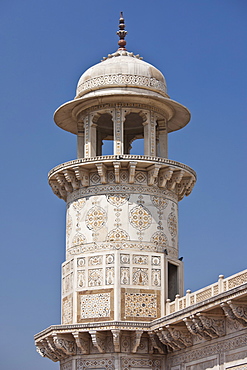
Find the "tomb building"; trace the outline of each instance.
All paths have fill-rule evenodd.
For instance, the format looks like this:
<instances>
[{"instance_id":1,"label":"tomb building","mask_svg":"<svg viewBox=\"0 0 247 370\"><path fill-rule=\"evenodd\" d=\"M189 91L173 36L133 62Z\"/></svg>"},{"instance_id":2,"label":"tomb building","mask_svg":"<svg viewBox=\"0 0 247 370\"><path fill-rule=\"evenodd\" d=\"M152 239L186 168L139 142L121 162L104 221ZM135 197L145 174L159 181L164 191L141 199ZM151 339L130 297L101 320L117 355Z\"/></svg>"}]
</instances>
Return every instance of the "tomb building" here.
<instances>
[{"instance_id":1,"label":"tomb building","mask_svg":"<svg viewBox=\"0 0 247 370\"><path fill-rule=\"evenodd\" d=\"M183 275L183 263L179 257L178 244L178 202L190 194L196 181L196 172L185 164L168 159L168 134L185 127L191 118L188 109L168 96L165 78L158 69L142 60L140 56L126 50L126 34L124 20L120 15L118 50L84 72L78 82L75 98L58 108L54 117L56 123L60 128L77 135L77 159L62 164L49 171L49 183L54 193L67 203L66 228L66 259L62 266L62 312L61 325L53 325L34 336L38 352L53 361L60 361L60 370L108 369L197 370L216 369L247 370L247 270L225 279L221 274L217 282L196 292L187 291L184 296ZM139 143L140 153L134 153L135 142Z\"/></svg>"}]
</instances>

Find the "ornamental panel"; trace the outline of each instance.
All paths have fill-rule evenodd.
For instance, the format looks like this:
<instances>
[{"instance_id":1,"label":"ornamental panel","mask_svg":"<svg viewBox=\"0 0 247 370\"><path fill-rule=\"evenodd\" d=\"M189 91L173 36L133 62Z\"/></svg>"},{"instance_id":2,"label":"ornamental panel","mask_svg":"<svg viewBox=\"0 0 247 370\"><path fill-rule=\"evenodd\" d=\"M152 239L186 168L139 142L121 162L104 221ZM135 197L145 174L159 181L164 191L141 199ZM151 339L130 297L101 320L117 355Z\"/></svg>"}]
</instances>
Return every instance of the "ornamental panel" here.
<instances>
[{"instance_id":1,"label":"ornamental panel","mask_svg":"<svg viewBox=\"0 0 247 370\"><path fill-rule=\"evenodd\" d=\"M83 295L80 296L80 318L83 319L91 318L110 317L111 306L110 303L110 293L108 292L106 293L102 293Z\"/></svg>"},{"instance_id":2,"label":"ornamental panel","mask_svg":"<svg viewBox=\"0 0 247 370\"><path fill-rule=\"evenodd\" d=\"M168 239L164 232L160 231L158 231L154 233L151 238L150 241L154 243L158 246L162 246L164 248L168 246Z\"/></svg>"},{"instance_id":3,"label":"ornamental panel","mask_svg":"<svg viewBox=\"0 0 247 370\"><path fill-rule=\"evenodd\" d=\"M130 293L126 292L125 295L125 316L128 317L140 317L153 318L157 318L157 297L155 294L147 293Z\"/></svg>"},{"instance_id":4,"label":"ornamental panel","mask_svg":"<svg viewBox=\"0 0 247 370\"><path fill-rule=\"evenodd\" d=\"M171 212L168 216L167 225L168 223L168 228L172 236L175 237L177 234L177 219L174 212Z\"/></svg>"},{"instance_id":5,"label":"ornamental panel","mask_svg":"<svg viewBox=\"0 0 247 370\"><path fill-rule=\"evenodd\" d=\"M130 212L129 218L130 220L130 224L135 228L139 230L143 230L148 228L151 225L152 219L151 215L148 209L141 205L134 207Z\"/></svg>"},{"instance_id":6,"label":"ornamental panel","mask_svg":"<svg viewBox=\"0 0 247 370\"><path fill-rule=\"evenodd\" d=\"M93 230L97 230L101 228L105 225L107 219L106 215L106 211L101 207L97 206L95 206L89 210L86 216L85 222L88 229Z\"/></svg>"},{"instance_id":7,"label":"ornamental panel","mask_svg":"<svg viewBox=\"0 0 247 370\"><path fill-rule=\"evenodd\" d=\"M126 203L129 199L129 195L125 194L109 194L107 197L107 201L111 204L117 207L121 206Z\"/></svg>"}]
</instances>

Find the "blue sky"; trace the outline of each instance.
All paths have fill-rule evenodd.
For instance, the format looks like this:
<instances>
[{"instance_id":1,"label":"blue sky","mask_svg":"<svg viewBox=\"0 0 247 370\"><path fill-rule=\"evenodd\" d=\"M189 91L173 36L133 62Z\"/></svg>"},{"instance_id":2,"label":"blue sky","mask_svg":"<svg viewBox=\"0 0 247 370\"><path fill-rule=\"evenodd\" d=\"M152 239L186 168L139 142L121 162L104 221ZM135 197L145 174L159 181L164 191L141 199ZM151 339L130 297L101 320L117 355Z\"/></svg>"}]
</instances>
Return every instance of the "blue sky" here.
<instances>
[{"instance_id":1,"label":"blue sky","mask_svg":"<svg viewBox=\"0 0 247 370\"><path fill-rule=\"evenodd\" d=\"M57 107L74 97L76 84L80 76L86 69L117 49L117 35L119 12L124 12L126 22L128 50L139 54L162 71L166 78L170 96L190 109L192 116L190 124L183 129L170 135L169 142L169 158L182 162L192 167L198 173L198 181L191 195L180 203L180 255L184 257L185 271L185 289L196 290L217 280L219 273L228 276L246 268L247 250L246 206L247 102L247 4L246 0L210 0L206 1L190 0L127 0L123 1L109 0L71 1L65 0L1 1L0 10L1 64L0 75L1 143L1 257L0 261L1 289L0 315L1 319L0 358L0 367L6 370L26 370L59 369L58 365L36 354L32 336L50 325L60 323L60 265L64 261L65 243L65 204L53 194L47 183L47 172L56 165L76 157L76 141L74 136L58 128L53 122L53 113Z\"/></svg>"}]
</instances>

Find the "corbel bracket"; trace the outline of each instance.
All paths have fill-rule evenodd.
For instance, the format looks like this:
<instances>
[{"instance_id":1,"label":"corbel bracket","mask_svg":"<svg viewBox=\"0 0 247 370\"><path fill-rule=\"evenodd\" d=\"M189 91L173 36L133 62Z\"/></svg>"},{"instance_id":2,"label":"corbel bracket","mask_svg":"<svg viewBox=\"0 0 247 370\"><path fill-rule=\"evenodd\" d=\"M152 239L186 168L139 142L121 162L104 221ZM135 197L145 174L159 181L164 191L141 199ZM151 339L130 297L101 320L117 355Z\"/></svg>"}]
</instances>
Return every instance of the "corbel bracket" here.
<instances>
[{"instance_id":1,"label":"corbel bracket","mask_svg":"<svg viewBox=\"0 0 247 370\"><path fill-rule=\"evenodd\" d=\"M134 183L135 172L137 164L137 162L132 161L130 162L129 163L129 183Z\"/></svg>"},{"instance_id":2,"label":"corbel bracket","mask_svg":"<svg viewBox=\"0 0 247 370\"><path fill-rule=\"evenodd\" d=\"M172 168L168 167L164 169L162 169L160 170L159 175L159 187L164 188L165 188L167 181L169 181L171 178L174 170Z\"/></svg>"},{"instance_id":3,"label":"corbel bracket","mask_svg":"<svg viewBox=\"0 0 247 370\"><path fill-rule=\"evenodd\" d=\"M97 348L100 353L105 353L105 334L102 333L97 331L89 331L89 333L91 336L93 345Z\"/></svg>"},{"instance_id":4,"label":"corbel bracket","mask_svg":"<svg viewBox=\"0 0 247 370\"><path fill-rule=\"evenodd\" d=\"M132 353L136 353L137 352L137 348L138 348L140 344L141 338L143 331L141 330L137 330L132 333L131 344L131 351Z\"/></svg>"},{"instance_id":5,"label":"corbel bracket","mask_svg":"<svg viewBox=\"0 0 247 370\"><path fill-rule=\"evenodd\" d=\"M88 187L89 185L89 171L81 168L79 166L74 168L75 174L77 179L81 181L81 185L84 187Z\"/></svg>"},{"instance_id":6,"label":"corbel bracket","mask_svg":"<svg viewBox=\"0 0 247 370\"><path fill-rule=\"evenodd\" d=\"M88 334L89 333L72 332L72 334L75 339L76 344L79 349L81 350L82 354L89 354L89 344L90 338Z\"/></svg>"},{"instance_id":7,"label":"corbel bracket","mask_svg":"<svg viewBox=\"0 0 247 370\"><path fill-rule=\"evenodd\" d=\"M96 168L97 166L98 173L101 179L101 183L104 184L108 183L107 182L107 167L102 163L96 163Z\"/></svg>"},{"instance_id":8,"label":"corbel bracket","mask_svg":"<svg viewBox=\"0 0 247 370\"><path fill-rule=\"evenodd\" d=\"M121 162L117 161L115 161L113 162L115 177L115 181L116 183L120 183L120 174Z\"/></svg>"},{"instance_id":9,"label":"corbel bracket","mask_svg":"<svg viewBox=\"0 0 247 370\"><path fill-rule=\"evenodd\" d=\"M148 168L148 185L150 186L154 184L156 178L157 178L161 165L157 164L154 164Z\"/></svg>"},{"instance_id":10,"label":"corbel bracket","mask_svg":"<svg viewBox=\"0 0 247 370\"><path fill-rule=\"evenodd\" d=\"M73 190L75 190L79 189L80 185L78 179L76 177L74 172L70 170L65 170L63 171L65 179L70 183L72 184Z\"/></svg>"}]
</instances>

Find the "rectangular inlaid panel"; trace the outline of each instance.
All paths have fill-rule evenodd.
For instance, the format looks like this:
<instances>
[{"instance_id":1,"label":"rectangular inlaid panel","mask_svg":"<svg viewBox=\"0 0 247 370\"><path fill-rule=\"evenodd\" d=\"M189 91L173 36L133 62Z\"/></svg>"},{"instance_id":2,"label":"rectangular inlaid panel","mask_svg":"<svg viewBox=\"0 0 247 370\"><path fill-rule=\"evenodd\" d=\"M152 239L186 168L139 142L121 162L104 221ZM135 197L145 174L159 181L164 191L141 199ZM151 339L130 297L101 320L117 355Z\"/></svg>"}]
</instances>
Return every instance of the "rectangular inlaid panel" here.
<instances>
[{"instance_id":1,"label":"rectangular inlaid panel","mask_svg":"<svg viewBox=\"0 0 247 370\"><path fill-rule=\"evenodd\" d=\"M122 295L121 306L122 316L121 314L123 320L133 320L150 321L159 317L160 317L160 292L155 290L133 289L122 289Z\"/></svg>"},{"instance_id":2,"label":"rectangular inlaid panel","mask_svg":"<svg viewBox=\"0 0 247 370\"><path fill-rule=\"evenodd\" d=\"M101 289L103 290L82 291L78 292L77 305L77 322L94 321L102 321L106 319L112 320L114 315L113 306L114 302L113 291L112 289Z\"/></svg>"}]
</instances>

